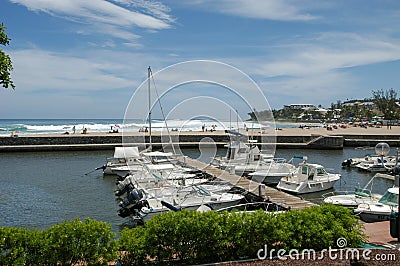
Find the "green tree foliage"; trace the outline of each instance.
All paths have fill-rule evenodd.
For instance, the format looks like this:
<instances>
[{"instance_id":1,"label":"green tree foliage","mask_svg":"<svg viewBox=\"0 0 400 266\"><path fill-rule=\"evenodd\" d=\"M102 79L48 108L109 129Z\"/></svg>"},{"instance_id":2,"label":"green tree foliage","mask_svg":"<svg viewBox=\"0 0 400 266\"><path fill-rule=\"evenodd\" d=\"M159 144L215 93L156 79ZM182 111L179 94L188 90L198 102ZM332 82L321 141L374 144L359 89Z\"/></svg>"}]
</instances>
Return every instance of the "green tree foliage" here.
<instances>
[{"instance_id":1,"label":"green tree foliage","mask_svg":"<svg viewBox=\"0 0 400 266\"><path fill-rule=\"evenodd\" d=\"M397 99L397 93L394 89L386 90L380 89L382 90L373 91L373 97L375 104L380 111L384 113L385 119L390 120L399 118L398 109L398 107L396 103Z\"/></svg>"},{"instance_id":2,"label":"green tree foliage","mask_svg":"<svg viewBox=\"0 0 400 266\"><path fill-rule=\"evenodd\" d=\"M0 49L0 83L4 88L8 88L10 86L14 89L15 89L15 85L11 79L10 74L13 69L11 58ZM0 27L0 44L5 46L9 44L10 39L8 37L5 32L5 27L1 22Z\"/></svg>"}]
</instances>

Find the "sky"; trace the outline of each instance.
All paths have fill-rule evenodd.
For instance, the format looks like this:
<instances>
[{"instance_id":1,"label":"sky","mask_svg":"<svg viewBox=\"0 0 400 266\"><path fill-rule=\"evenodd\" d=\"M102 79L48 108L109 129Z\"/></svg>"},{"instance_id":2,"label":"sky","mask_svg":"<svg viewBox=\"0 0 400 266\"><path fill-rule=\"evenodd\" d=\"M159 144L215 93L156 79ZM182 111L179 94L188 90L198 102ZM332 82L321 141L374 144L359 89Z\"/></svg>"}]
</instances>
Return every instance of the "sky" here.
<instances>
[{"instance_id":1,"label":"sky","mask_svg":"<svg viewBox=\"0 0 400 266\"><path fill-rule=\"evenodd\" d=\"M10 45L0 48L11 56L14 68L12 75L16 89L0 89L0 119L33 118L123 118L127 109L135 115L135 105L146 104L145 94L137 92L146 87L147 69L150 65L153 73L163 72L166 67L168 75L154 75L153 83L160 91L165 112L178 118L188 114L187 107L198 109L197 115L221 112L225 114L239 108L242 116L253 108L260 110L264 108L281 109L285 104L304 103L328 107L339 100L370 98L374 90L399 89L400 49L400 2L396 0L314 0L203 0L183 1L179 0L159 1L129 0L0 0L0 22L7 26L6 33L11 38ZM205 82L186 82L182 85L170 80L164 84L163 79L174 79L176 74ZM260 97L253 84L263 93Z\"/></svg>"}]
</instances>

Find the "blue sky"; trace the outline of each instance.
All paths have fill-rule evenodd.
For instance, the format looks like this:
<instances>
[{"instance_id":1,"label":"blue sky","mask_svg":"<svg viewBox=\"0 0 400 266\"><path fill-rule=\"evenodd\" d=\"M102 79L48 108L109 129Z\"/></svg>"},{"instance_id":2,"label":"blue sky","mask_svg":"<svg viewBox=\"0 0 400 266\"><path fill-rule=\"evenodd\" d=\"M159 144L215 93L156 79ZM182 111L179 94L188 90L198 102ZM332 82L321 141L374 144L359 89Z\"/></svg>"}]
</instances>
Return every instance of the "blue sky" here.
<instances>
[{"instance_id":1,"label":"blue sky","mask_svg":"<svg viewBox=\"0 0 400 266\"><path fill-rule=\"evenodd\" d=\"M125 110L134 92L146 79L148 65L155 72L174 64L191 60L212 60L228 64L245 73L256 82L266 98L271 108L280 109L284 104L307 103L329 107L331 103L340 100L371 97L373 90L393 88L399 90L400 50L400 2L396 0L339 1L241 0L146 1L142 0L1 0L0 5L0 20L7 28L6 32L11 39L10 45L2 48L13 60L14 69L12 76L17 90L0 89L0 118L123 118ZM192 84L183 92L177 90L175 100L172 93L164 102L167 111L173 109L177 102L199 96L196 85ZM206 97L213 97L223 102L226 96L223 89L214 88L207 91ZM213 104L210 110L218 111L218 106ZM243 89L244 98L251 96Z\"/></svg>"}]
</instances>

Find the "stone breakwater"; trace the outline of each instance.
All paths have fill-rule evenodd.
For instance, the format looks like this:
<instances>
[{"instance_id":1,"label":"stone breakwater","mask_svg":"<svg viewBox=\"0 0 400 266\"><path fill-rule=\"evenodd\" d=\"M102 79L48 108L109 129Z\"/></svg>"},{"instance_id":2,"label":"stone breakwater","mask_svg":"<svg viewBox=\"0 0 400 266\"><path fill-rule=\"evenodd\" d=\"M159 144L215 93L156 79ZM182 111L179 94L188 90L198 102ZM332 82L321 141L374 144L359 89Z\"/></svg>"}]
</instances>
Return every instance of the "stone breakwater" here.
<instances>
[{"instance_id":1,"label":"stone breakwater","mask_svg":"<svg viewBox=\"0 0 400 266\"><path fill-rule=\"evenodd\" d=\"M307 129L293 128L286 128L274 131L268 135L256 131L240 132L251 136L260 144L268 146L274 146L278 149L282 148L305 149L341 149L344 147L362 147L367 146L372 147L381 142L386 142L392 147L400 147L400 127L393 127L389 128L370 128L366 129L357 127L346 128L342 128L331 130L324 128L311 128ZM21 135L16 138L8 137L0 137L0 152L23 151L44 151L67 150L81 150L114 149L115 146L120 146L124 143L129 143L132 145L143 146L149 143L149 137L148 133L141 133L137 132L122 136L122 133L98 133L90 132L87 134L70 134L66 135L60 134L26 135ZM169 143L180 147L197 148L201 145L215 145L222 148L230 139L230 135L221 130L212 132L197 132L193 131L187 132L170 132L170 136L165 132L153 132L152 137L153 147L159 149Z\"/></svg>"},{"instance_id":2,"label":"stone breakwater","mask_svg":"<svg viewBox=\"0 0 400 266\"><path fill-rule=\"evenodd\" d=\"M116 134L88 133L90 134L83 134L59 135L54 134L50 135L27 135L15 137L0 137L0 152L23 151L45 151L68 150L89 150L112 149L116 146L128 143L135 146L144 146L149 143L149 136L137 133L126 136L122 136L120 133ZM301 148L324 149L339 149L343 148L343 137L339 136L306 135L292 136L261 136L255 134L252 138L256 140L258 144L262 144L268 146L275 146L278 148ZM223 132L175 132L169 136L165 134L158 133L152 137L153 147L158 148L164 147L170 143L182 147L197 148L201 145L215 145L222 148L230 139L230 135Z\"/></svg>"}]
</instances>

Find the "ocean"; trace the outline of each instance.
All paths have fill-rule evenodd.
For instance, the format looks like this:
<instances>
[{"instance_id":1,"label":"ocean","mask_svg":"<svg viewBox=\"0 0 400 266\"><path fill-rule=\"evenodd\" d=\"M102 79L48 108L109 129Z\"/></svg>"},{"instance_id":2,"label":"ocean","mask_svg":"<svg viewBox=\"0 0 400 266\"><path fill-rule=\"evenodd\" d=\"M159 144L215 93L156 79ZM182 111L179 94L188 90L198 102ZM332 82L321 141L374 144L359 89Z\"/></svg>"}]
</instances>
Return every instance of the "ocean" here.
<instances>
[{"instance_id":1,"label":"ocean","mask_svg":"<svg viewBox=\"0 0 400 266\"><path fill-rule=\"evenodd\" d=\"M113 129L117 128L120 131L139 131L140 129L148 126L148 121L136 120L125 121L122 119L0 119L0 136L8 136L12 134L12 132L16 131L20 134L58 134L66 132L72 132L74 126L77 132L80 132L83 128L87 128L89 132L108 132ZM278 123L274 124L270 122L255 123L249 122L240 123L225 121L218 121L206 119L177 120L169 120L165 123L163 120L157 119L152 119L152 130L156 131L163 130L167 127L170 129L176 129L180 131L200 131L203 125L210 130L213 125L217 125L217 129L239 128L243 129L245 125L248 128L266 128L277 127L281 128L294 127L298 127L299 123Z\"/></svg>"}]
</instances>

